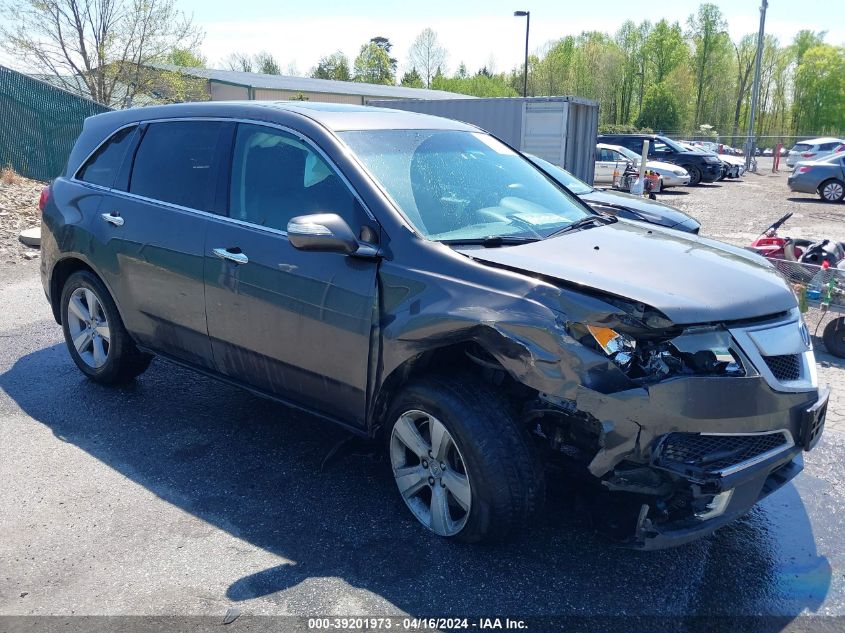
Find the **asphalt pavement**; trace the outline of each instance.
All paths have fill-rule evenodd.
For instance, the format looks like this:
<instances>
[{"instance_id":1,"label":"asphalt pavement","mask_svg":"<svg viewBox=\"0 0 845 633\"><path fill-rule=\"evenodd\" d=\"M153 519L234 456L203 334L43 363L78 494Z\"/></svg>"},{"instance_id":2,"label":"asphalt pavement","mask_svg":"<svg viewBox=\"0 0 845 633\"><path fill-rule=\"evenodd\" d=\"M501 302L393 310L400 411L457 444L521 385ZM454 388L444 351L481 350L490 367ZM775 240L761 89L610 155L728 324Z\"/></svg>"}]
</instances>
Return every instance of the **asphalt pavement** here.
<instances>
[{"instance_id":1,"label":"asphalt pavement","mask_svg":"<svg viewBox=\"0 0 845 633\"><path fill-rule=\"evenodd\" d=\"M345 437L342 431L229 386L157 360L133 386L108 389L86 380L70 360L40 287L34 262L0 269L0 507L0 615L209 615L221 618L233 606L245 615L596 616L784 615L783 627L802 629L805 615L845 615L845 481L845 433L829 429L817 449L806 455L805 472L737 522L698 542L673 550L644 553L617 548L594 531L571 489L559 485L550 494L548 514L522 540L504 547L452 545L431 535L414 522L396 493L385 460L363 445L322 466L329 449ZM834 363L824 374L844 383L845 371Z\"/></svg>"}]
</instances>

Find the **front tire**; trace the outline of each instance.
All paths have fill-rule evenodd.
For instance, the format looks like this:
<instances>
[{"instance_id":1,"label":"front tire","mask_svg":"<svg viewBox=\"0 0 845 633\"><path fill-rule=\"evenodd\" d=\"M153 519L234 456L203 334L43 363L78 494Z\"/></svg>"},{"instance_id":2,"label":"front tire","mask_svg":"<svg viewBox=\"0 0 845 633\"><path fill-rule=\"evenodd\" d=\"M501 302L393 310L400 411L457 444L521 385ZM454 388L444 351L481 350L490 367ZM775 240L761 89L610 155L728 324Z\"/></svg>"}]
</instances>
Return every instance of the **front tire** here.
<instances>
[{"instance_id":1,"label":"front tire","mask_svg":"<svg viewBox=\"0 0 845 633\"><path fill-rule=\"evenodd\" d=\"M839 202L845 199L845 183L842 182L836 179L830 179L820 184L818 191L820 198L826 202Z\"/></svg>"},{"instance_id":2,"label":"front tire","mask_svg":"<svg viewBox=\"0 0 845 633\"><path fill-rule=\"evenodd\" d=\"M823 332L823 341L828 352L831 354L840 358L845 358L845 318L839 317L829 322L826 326Z\"/></svg>"},{"instance_id":3,"label":"front tire","mask_svg":"<svg viewBox=\"0 0 845 633\"><path fill-rule=\"evenodd\" d=\"M388 444L392 472L403 500L415 518L428 529L440 536L464 542L501 542L518 534L541 505L544 489L542 470L527 437L520 430L505 399L472 376L428 377L409 383L393 402L389 415Z\"/></svg>"},{"instance_id":4,"label":"front tire","mask_svg":"<svg viewBox=\"0 0 845 633\"><path fill-rule=\"evenodd\" d=\"M697 167L689 165L691 166L685 166L682 168L686 169L689 174L690 178L689 182L689 186L694 186L698 185L701 181L701 171Z\"/></svg>"},{"instance_id":5,"label":"front tire","mask_svg":"<svg viewBox=\"0 0 845 633\"><path fill-rule=\"evenodd\" d=\"M152 356L139 351L126 331L114 302L101 280L89 271L80 271L71 275L65 283L60 300L60 311L65 340L70 354L75 363L84 374L96 382L111 385L129 382L148 368Z\"/></svg>"}]
</instances>

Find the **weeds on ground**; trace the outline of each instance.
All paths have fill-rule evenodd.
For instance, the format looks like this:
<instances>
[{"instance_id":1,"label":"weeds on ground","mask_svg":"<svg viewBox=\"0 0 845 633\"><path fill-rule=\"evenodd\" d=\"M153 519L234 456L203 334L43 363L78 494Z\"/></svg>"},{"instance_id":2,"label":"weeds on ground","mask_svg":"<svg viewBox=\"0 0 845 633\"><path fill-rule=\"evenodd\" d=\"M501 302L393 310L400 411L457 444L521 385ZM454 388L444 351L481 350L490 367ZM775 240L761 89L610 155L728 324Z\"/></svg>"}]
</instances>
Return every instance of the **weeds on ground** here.
<instances>
[{"instance_id":1,"label":"weeds on ground","mask_svg":"<svg viewBox=\"0 0 845 633\"><path fill-rule=\"evenodd\" d=\"M15 185L23 182L24 178L15 172L14 169L9 166L4 166L0 171L0 184L7 185Z\"/></svg>"}]
</instances>

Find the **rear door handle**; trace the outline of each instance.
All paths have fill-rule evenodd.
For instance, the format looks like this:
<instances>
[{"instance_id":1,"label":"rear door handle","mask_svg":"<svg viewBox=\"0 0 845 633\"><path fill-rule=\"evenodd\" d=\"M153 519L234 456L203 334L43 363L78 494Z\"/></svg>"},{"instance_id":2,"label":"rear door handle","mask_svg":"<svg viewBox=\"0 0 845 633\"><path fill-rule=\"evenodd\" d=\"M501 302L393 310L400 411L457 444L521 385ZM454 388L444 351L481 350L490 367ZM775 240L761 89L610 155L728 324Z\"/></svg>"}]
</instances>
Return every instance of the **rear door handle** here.
<instances>
[{"instance_id":1,"label":"rear door handle","mask_svg":"<svg viewBox=\"0 0 845 633\"><path fill-rule=\"evenodd\" d=\"M110 213L105 213L101 214L101 218L105 221L115 226L124 226L124 219L116 212L112 212Z\"/></svg>"},{"instance_id":2,"label":"rear door handle","mask_svg":"<svg viewBox=\"0 0 845 633\"><path fill-rule=\"evenodd\" d=\"M237 249L231 248L214 248L212 252L216 256L222 259L228 260L240 265L247 264L249 261L248 257L238 249L234 252Z\"/></svg>"}]
</instances>

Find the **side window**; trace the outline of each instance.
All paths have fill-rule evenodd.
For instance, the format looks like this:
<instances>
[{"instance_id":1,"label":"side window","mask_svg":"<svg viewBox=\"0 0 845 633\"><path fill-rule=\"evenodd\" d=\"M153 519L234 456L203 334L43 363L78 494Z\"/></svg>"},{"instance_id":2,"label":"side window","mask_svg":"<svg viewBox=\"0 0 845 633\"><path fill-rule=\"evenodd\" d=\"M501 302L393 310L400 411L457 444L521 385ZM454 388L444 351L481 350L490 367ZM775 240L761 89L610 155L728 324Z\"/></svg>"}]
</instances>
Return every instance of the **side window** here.
<instances>
[{"instance_id":1,"label":"side window","mask_svg":"<svg viewBox=\"0 0 845 633\"><path fill-rule=\"evenodd\" d=\"M229 212L230 217L263 226L286 231L289 220L296 216L317 213L336 213L348 222L356 233L364 220L356 199L334 170L314 151L295 137L280 130L253 124L240 124L237 130L232 165Z\"/></svg>"},{"instance_id":2,"label":"side window","mask_svg":"<svg viewBox=\"0 0 845 633\"><path fill-rule=\"evenodd\" d=\"M198 210L213 211L216 187L212 180L218 156L218 146L226 136L227 123L214 121L175 121L150 124L144 134L136 154L129 187L130 193Z\"/></svg>"},{"instance_id":3,"label":"side window","mask_svg":"<svg viewBox=\"0 0 845 633\"><path fill-rule=\"evenodd\" d=\"M97 150L77 173L77 178L85 182L106 187L112 187L127 150L133 143L137 126L131 126L118 131L104 143Z\"/></svg>"},{"instance_id":4,"label":"side window","mask_svg":"<svg viewBox=\"0 0 845 633\"><path fill-rule=\"evenodd\" d=\"M670 154L674 152L668 145L656 139L653 143L653 149L654 153L661 154Z\"/></svg>"}]
</instances>

